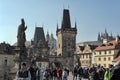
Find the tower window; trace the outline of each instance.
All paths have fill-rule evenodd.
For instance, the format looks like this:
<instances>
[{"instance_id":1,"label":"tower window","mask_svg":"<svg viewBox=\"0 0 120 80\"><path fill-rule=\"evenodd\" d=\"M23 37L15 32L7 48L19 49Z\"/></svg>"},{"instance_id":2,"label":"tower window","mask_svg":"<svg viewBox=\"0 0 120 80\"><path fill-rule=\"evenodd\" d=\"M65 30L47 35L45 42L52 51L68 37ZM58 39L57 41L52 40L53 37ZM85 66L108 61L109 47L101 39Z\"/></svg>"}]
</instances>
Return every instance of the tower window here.
<instances>
[{"instance_id":1,"label":"tower window","mask_svg":"<svg viewBox=\"0 0 120 80\"><path fill-rule=\"evenodd\" d=\"M70 46L70 43L68 43L68 46Z\"/></svg>"}]
</instances>

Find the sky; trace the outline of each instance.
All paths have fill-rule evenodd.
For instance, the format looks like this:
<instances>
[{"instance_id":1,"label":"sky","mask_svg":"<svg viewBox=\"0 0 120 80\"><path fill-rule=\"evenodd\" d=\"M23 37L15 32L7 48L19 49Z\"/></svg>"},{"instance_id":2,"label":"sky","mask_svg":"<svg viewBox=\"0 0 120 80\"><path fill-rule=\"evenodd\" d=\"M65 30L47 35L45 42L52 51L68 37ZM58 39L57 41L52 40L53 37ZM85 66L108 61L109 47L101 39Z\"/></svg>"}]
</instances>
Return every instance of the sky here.
<instances>
[{"instance_id":1,"label":"sky","mask_svg":"<svg viewBox=\"0 0 120 80\"><path fill-rule=\"evenodd\" d=\"M101 32L101 33L105 31L105 27L110 35L112 32L114 36L115 35L120 34L120 0L0 0L0 43L4 41L8 43L13 44L17 41L17 33L18 27L21 23L21 18L24 18L26 24L28 28L27 27L26 34L26 39L29 41L34 37L35 25L38 27L43 27L46 35L47 31L51 34L52 32L57 40L56 34L57 22L59 26L59 28L61 28L61 24L63 12L63 9L69 9L70 13L71 24L73 28L75 25L75 20L77 23L77 34L76 41L79 42L89 41L93 41L97 40L98 33Z\"/></svg>"}]
</instances>

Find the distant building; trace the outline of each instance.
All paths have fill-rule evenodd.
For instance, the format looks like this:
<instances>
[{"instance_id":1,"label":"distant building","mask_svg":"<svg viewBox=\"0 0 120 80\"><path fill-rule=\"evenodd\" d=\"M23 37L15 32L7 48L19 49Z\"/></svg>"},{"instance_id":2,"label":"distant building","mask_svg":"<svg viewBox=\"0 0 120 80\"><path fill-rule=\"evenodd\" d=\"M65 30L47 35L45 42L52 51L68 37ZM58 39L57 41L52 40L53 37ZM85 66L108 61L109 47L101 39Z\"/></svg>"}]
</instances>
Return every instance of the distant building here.
<instances>
[{"instance_id":1,"label":"distant building","mask_svg":"<svg viewBox=\"0 0 120 80\"><path fill-rule=\"evenodd\" d=\"M15 63L14 61L15 57L14 47L7 43L3 42L4 43L0 43L0 67L6 64L6 65L12 67L10 68L14 67Z\"/></svg>"},{"instance_id":2,"label":"distant building","mask_svg":"<svg viewBox=\"0 0 120 80\"><path fill-rule=\"evenodd\" d=\"M76 23L75 22L75 27L71 27L71 24L69 10L68 9L64 9L63 12L63 16L61 28L59 29L58 25L57 24L57 29L56 33L57 37L57 55L63 57L63 61L68 64L66 65L70 67L69 68L71 67L71 69L74 64L74 55L76 48L76 41L77 27ZM62 64L65 65L67 64Z\"/></svg>"},{"instance_id":3,"label":"distant building","mask_svg":"<svg viewBox=\"0 0 120 80\"><path fill-rule=\"evenodd\" d=\"M13 48L14 50L14 47L7 43L3 42L4 43L0 43L0 54L13 54L14 52Z\"/></svg>"},{"instance_id":4,"label":"distant building","mask_svg":"<svg viewBox=\"0 0 120 80\"><path fill-rule=\"evenodd\" d=\"M50 55L56 55L57 51L57 42L53 35L53 34L52 32L50 36L48 31L46 35L46 40L48 43L48 45L50 49Z\"/></svg>"},{"instance_id":5,"label":"distant building","mask_svg":"<svg viewBox=\"0 0 120 80\"><path fill-rule=\"evenodd\" d=\"M91 66L92 62L93 53L94 49L98 46L92 45L87 45L83 46L77 46L76 50L78 57L79 55L80 62L82 67L87 67Z\"/></svg>"},{"instance_id":6,"label":"distant building","mask_svg":"<svg viewBox=\"0 0 120 80\"><path fill-rule=\"evenodd\" d=\"M46 41L44 33L43 27L36 27L35 30L34 38L32 42L32 46L31 50L32 48L31 54L32 52L32 56L34 56L44 58L48 58L49 52L48 42Z\"/></svg>"},{"instance_id":7,"label":"distant building","mask_svg":"<svg viewBox=\"0 0 120 80\"><path fill-rule=\"evenodd\" d=\"M109 41L108 40L106 44L103 44L99 46L95 49L94 53L95 57L94 55L95 61L95 63L98 65L105 66L103 67L108 67L110 63L111 65L112 63L113 60L115 60L113 59L117 57L118 53L118 52L120 49L120 41L116 39L116 40Z\"/></svg>"},{"instance_id":8,"label":"distant building","mask_svg":"<svg viewBox=\"0 0 120 80\"><path fill-rule=\"evenodd\" d=\"M112 32L110 36L105 28L105 32L100 34L99 32L98 35L98 36L96 41L90 41L80 42L76 44L80 46L91 45L100 45L107 42L108 41L115 40L115 36L112 35Z\"/></svg>"},{"instance_id":9,"label":"distant building","mask_svg":"<svg viewBox=\"0 0 120 80\"><path fill-rule=\"evenodd\" d=\"M98 41L104 43L105 40L109 41L114 40L115 40L115 38L112 34L112 32L110 36L105 28L105 32L100 34L99 32L98 35Z\"/></svg>"},{"instance_id":10,"label":"distant building","mask_svg":"<svg viewBox=\"0 0 120 80\"><path fill-rule=\"evenodd\" d=\"M82 46L89 45L96 45L97 46L102 44L102 42L96 41L84 41L86 42L81 42L77 43L78 46Z\"/></svg>"}]
</instances>

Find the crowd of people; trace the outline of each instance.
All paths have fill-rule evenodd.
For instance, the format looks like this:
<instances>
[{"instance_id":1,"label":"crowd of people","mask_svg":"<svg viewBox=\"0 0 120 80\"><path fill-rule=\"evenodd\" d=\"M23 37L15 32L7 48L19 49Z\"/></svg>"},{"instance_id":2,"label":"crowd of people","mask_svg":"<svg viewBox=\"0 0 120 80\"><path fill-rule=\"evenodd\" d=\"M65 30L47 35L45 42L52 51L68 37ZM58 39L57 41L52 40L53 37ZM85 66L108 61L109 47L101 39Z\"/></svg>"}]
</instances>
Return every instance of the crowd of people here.
<instances>
[{"instance_id":1,"label":"crowd of people","mask_svg":"<svg viewBox=\"0 0 120 80\"><path fill-rule=\"evenodd\" d=\"M44 68L45 67L41 68L36 67L36 65L32 64L31 66L27 68L26 64L24 63L22 63L21 66L20 70L17 72L16 76L16 80L69 80L67 78L69 74L69 70L65 68L63 69L60 67L52 68L48 67Z\"/></svg>"},{"instance_id":2,"label":"crowd of people","mask_svg":"<svg viewBox=\"0 0 120 80\"><path fill-rule=\"evenodd\" d=\"M116 62L118 63L114 66L112 64L108 66L110 67L108 68L104 68L104 67L99 65L97 66L92 65L91 67L86 67L82 68L81 66L75 66L73 72L73 80L77 80L78 79L78 80L82 80L82 78L86 79L85 78L88 80L120 80L120 62ZM79 77L79 79L77 78Z\"/></svg>"},{"instance_id":3,"label":"crowd of people","mask_svg":"<svg viewBox=\"0 0 120 80\"><path fill-rule=\"evenodd\" d=\"M36 67L33 63L30 67L27 68L25 63L22 63L21 66L20 70L16 73L16 79L19 80L68 80L69 72L70 71L66 68L62 69L61 67L52 68L48 67L44 68L40 68ZM74 78L70 80L82 80L84 77L84 79L86 78L88 80L120 80L120 62L118 62L115 66L111 65L109 65L109 68L103 68L105 67L98 65L100 66L96 66L92 65L91 67L84 67L84 68L80 66L76 65L73 69L72 71L73 77Z\"/></svg>"}]
</instances>

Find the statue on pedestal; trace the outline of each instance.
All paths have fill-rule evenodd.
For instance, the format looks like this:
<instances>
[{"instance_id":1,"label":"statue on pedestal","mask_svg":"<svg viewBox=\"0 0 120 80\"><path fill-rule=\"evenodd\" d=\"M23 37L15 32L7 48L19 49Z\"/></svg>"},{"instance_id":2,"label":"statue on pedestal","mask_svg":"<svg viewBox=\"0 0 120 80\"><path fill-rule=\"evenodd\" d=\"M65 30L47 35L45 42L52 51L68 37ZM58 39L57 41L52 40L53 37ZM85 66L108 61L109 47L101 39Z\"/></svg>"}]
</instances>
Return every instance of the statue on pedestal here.
<instances>
[{"instance_id":1,"label":"statue on pedestal","mask_svg":"<svg viewBox=\"0 0 120 80\"><path fill-rule=\"evenodd\" d=\"M21 23L18 27L17 41L17 44L19 56L18 61L20 66L21 64L21 63L26 61L27 59L27 54L25 45L26 39L25 30L26 32L27 26L25 26L25 22L23 18L21 19Z\"/></svg>"},{"instance_id":2,"label":"statue on pedestal","mask_svg":"<svg viewBox=\"0 0 120 80\"><path fill-rule=\"evenodd\" d=\"M27 25L25 28L25 22L23 18L21 19L21 23L18 27L17 42L17 46L20 47L25 47L26 38L25 31L27 29Z\"/></svg>"}]
</instances>

